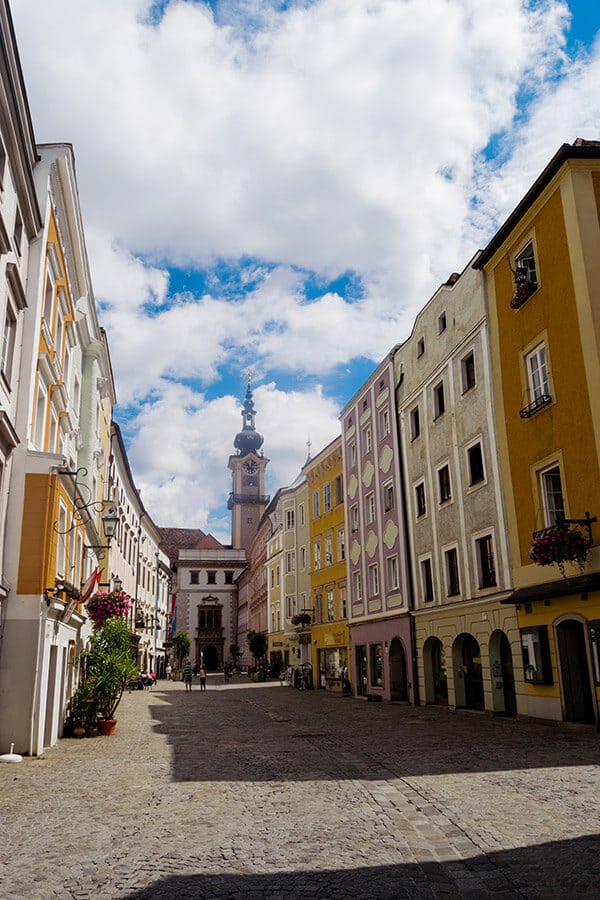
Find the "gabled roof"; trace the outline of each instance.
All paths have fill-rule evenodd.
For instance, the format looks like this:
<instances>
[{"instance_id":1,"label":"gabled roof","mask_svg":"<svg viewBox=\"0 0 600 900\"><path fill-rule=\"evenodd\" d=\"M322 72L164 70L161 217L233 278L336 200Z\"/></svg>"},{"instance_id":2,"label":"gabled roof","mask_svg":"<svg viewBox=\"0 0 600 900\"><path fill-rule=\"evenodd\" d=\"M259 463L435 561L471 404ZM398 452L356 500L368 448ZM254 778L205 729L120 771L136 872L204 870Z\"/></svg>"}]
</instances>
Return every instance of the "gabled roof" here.
<instances>
[{"instance_id":1,"label":"gabled roof","mask_svg":"<svg viewBox=\"0 0 600 900\"><path fill-rule=\"evenodd\" d=\"M216 538L209 534L205 534L202 530L190 528L168 528L160 527L161 542L161 548L168 556L172 563L177 563L179 556L179 550L188 550L225 549L225 545L221 544Z\"/></svg>"}]
</instances>

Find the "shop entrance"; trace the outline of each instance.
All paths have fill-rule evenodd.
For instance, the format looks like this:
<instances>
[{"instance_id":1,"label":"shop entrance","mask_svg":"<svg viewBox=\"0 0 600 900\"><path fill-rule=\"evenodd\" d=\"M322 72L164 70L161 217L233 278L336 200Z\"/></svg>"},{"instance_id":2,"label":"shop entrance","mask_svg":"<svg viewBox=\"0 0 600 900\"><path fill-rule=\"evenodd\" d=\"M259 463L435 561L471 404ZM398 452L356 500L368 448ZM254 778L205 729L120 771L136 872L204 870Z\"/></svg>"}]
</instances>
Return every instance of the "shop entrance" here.
<instances>
[{"instance_id":1,"label":"shop entrance","mask_svg":"<svg viewBox=\"0 0 600 900\"><path fill-rule=\"evenodd\" d=\"M590 680L584 627L583 623L573 619L567 619L556 625L556 633L565 721L583 723L593 723L595 719L593 697Z\"/></svg>"},{"instance_id":2,"label":"shop entrance","mask_svg":"<svg viewBox=\"0 0 600 900\"><path fill-rule=\"evenodd\" d=\"M394 638L391 642L389 650L390 684L390 699L393 701L408 701L407 681L406 672L406 659L404 649L402 643L399 638Z\"/></svg>"},{"instance_id":3,"label":"shop entrance","mask_svg":"<svg viewBox=\"0 0 600 900\"><path fill-rule=\"evenodd\" d=\"M509 640L504 632L497 630L491 635L489 647L493 709L495 715L511 717L515 717L517 713L514 674L511 649Z\"/></svg>"},{"instance_id":4,"label":"shop entrance","mask_svg":"<svg viewBox=\"0 0 600 900\"><path fill-rule=\"evenodd\" d=\"M444 706L448 706L448 692L445 651L442 643L437 637L430 637L425 643L423 650L424 659L425 693L425 702Z\"/></svg>"},{"instance_id":5,"label":"shop entrance","mask_svg":"<svg viewBox=\"0 0 600 900\"><path fill-rule=\"evenodd\" d=\"M462 634L457 637L453 646L453 658L455 678L456 706L480 711L485 709L480 646L476 639L471 634Z\"/></svg>"},{"instance_id":6,"label":"shop entrance","mask_svg":"<svg viewBox=\"0 0 600 900\"><path fill-rule=\"evenodd\" d=\"M365 645L360 645L355 647L356 667L356 691L359 696L366 696L368 692L367 651Z\"/></svg>"}]
</instances>

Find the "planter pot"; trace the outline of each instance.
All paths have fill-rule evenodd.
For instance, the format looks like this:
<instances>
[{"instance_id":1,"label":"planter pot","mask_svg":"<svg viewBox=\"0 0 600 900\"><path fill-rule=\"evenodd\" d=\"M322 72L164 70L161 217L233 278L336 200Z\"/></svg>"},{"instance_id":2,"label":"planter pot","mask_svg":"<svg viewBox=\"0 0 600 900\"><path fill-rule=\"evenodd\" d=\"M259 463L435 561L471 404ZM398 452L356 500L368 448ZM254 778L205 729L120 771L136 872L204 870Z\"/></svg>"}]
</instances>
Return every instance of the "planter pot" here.
<instances>
[{"instance_id":1,"label":"planter pot","mask_svg":"<svg viewBox=\"0 0 600 900\"><path fill-rule=\"evenodd\" d=\"M110 736L114 734L116 727L117 723L117 719L99 719L99 725L101 734L105 736Z\"/></svg>"},{"instance_id":2,"label":"planter pot","mask_svg":"<svg viewBox=\"0 0 600 900\"><path fill-rule=\"evenodd\" d=\"M72 736L75 738L82 738L86 736L86 731L85 727L80 725L75 725L72 730Z\"/></svg>"}]
</instances>

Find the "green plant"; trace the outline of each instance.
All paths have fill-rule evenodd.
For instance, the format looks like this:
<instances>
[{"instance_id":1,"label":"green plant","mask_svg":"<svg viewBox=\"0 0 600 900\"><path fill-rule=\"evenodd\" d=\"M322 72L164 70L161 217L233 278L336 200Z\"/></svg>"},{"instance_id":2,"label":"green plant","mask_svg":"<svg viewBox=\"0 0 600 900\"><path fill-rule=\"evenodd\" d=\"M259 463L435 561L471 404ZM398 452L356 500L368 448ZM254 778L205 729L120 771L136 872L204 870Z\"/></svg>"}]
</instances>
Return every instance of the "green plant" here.
<instances>
[{"instance_id":1,"label":"green plant","mask_svg":"<svg viewBox=\"0 0 600 900\"><path fill-rule=\"evenodd\" d=\"M124 690L137 669L132 649L132 636L125 620L119 616L106 621L102 626L95 631L90 640L90 648L85 654L85 682L91 691L99 715L103 718L112 719L120 702Z\"/></svg>"},{"instance_id":2,"label":"green plant","mask_svg":"<svg viewBox=\"0 0 600 900\"><path fill-rule=\"evenodd\" d=\"M256 662L264 657L267 645L267 635L263 632L250 631L247 635L247 643L255 661Z\"/></svg>"},{"instance_id":3,"label":"green plant","mask_svg":"<svg viewBox=\"0 0 600 900\"><path fill-rule=\"evenodd\" d=\"M186 659L189 655L191 647L191 641L188 635L184 631L179 631L173 636L172 643L176 660L179 664L178 668L182 668L184 659Z\"/></svg>"},{"instance_id":4,"label":"green plant","mask_svg":"<svg viewBox=\"0 0 600 900\"><path fill-rule=\"evenodd\" d=\"M85 680L78 685L72 697L69 705L68 722L73 726L87 726L95 723L98 716L98 709L93 683L89 680Z\"/></svg>"}]
</instances>

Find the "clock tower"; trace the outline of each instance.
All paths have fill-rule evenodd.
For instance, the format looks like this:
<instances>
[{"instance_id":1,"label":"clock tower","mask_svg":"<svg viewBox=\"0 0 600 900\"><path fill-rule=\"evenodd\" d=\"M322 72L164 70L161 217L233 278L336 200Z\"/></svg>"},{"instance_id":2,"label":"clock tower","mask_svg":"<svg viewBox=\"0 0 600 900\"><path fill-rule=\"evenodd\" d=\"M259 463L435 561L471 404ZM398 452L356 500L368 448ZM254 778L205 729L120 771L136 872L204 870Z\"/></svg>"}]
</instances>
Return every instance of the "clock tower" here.
<instances>
[{"instance_id":1,"label":"clock tower","mask_svg":"<svg viewBox=\"0 0 600 900\"><path fill-rule=\"evenodd\" d=\"M241 413L243 423L242 430L235 436L234 443L237 453L230 456L228 466L232 472L232 491L229 498L228 507L232 512L232 548L237 549L247 549L256 533L267 502L265 487L265 471L269 460L264 457L261 449L264 437L255 430L255 410L249 377L243 409Z\"/></svg>"}]
</instances>

